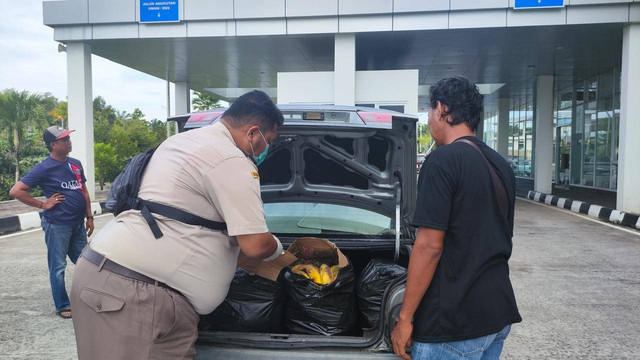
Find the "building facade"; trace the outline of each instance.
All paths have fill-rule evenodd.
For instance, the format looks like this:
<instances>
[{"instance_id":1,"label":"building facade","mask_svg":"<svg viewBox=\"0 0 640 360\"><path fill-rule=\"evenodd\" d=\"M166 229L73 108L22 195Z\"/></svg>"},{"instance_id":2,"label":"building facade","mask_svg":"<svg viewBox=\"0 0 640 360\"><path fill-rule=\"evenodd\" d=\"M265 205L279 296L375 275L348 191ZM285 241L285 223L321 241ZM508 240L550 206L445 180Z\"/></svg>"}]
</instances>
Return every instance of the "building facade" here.
<instances>
[{"instance_id":1,"label":"building facade","mask_svg":"<svg viewBox=\"0 0 640 360\"><path fill-rule=\"evenodd\" d=\"M332 0L312 2L304 0L70 0L43 2L44 24L54 28L54 39L67 47L70 125L87 136L76 143L75 154L93 170L91 53L176 84L176 108L179 113L189 112L189 89L207 92L231 101L250 89L263 89L276 100L390 108L411 113L427 111L429 86L445 76L462 75L477 83L486 98L485 120L481 136L511 162L518 179L518 191L538 190L640 213L640 163L633 158L640 150L640 91L640 0L569 0L559 1L497 0Z\"/></svg>"}]
</instances>

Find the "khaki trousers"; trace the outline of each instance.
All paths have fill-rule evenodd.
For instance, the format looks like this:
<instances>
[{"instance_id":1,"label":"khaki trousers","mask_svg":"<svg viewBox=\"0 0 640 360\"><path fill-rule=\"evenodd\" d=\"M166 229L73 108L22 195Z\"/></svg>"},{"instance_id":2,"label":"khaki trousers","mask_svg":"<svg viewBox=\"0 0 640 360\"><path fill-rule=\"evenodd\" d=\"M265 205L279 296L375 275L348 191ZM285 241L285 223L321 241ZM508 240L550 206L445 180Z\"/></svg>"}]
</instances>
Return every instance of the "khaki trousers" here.
<instances>
[{"instance_id":1,"label":"khaki trousers","mask_svg":"<svg viewBox=\"0 0 640 360\"><path fill-rule=\"evenodd\" d=\"M195 343L198 334L197 329L199 317L187 299L181 295L161 287L119 275L98 267L82 257L77 262L73 278L71 293L71 306L79 360L123 359L191 359L195 354Z\"/></svg>"}]
</instances>

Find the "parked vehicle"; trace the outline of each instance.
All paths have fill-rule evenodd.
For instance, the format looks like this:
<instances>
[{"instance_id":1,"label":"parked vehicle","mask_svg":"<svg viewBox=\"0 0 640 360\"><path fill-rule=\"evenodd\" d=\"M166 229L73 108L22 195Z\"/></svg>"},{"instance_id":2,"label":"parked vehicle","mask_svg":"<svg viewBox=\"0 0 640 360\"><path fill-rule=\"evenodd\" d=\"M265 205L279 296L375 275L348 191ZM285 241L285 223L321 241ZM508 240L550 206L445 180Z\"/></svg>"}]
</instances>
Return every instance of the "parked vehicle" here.
<instances>
[{"instance_id":1,"label":"parked vehicle","mask_svg":"<svg viewBox=\"0 0 640 360\"><path fill-rule=\"evenodd\" d=\"M512 169L516 177L517 176L531 176L531 161L529 160L524 160L520 158L511 158L510 161Z\"/></svg>"},{"instance_id":2,"label":"parked vehicle","mask_svg":"<svg viewBox=\"0 0 640 360\"><path fill-rule=\"evenodd\" d=\"M331 240L349 259L358 275L371 259L389 259L406 268L416 233L409 223L415 208L416 186L416 117L391 111L356 107L289 105L280 105L285 121L278 131L279 135L270 148L268 157L259 167L262 197L269 229L282 241L285 248L299 237L310 236ZM272 334L266 333L201 331L197 343L198 359L313 359L326 356L332 359L386 358L395 359L390 341L390 336L404 296L406 277L402 276L384 291L378 328L363 330L363 324L357 325L349 336L330 336L287 333ZM225 109L215 109L210 111L179 116L170 119L178 122L180 132L209 125L219 120Z\"/></svg>"},{"instance_id":3,"label":"parked vehicle","mask_svg":"<svg viewBox=\"0 0 640 360\"><path fill-rule=\"evenodd\" d=\"M426 154L417 154L417 169L419 170L421 167L426 158Z\"/></svg>"}]
</instances>

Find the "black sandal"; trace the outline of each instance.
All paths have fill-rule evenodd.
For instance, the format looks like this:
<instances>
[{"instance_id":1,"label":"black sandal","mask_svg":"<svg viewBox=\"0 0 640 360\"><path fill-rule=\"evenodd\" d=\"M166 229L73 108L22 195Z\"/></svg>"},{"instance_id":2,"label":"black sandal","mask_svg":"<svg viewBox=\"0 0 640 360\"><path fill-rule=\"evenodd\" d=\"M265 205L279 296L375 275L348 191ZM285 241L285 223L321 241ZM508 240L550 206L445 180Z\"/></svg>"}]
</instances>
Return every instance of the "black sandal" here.
<instances>
[{"instance_id":1,"label":"black sandal","mask_svg":"<svg viewBox=\"0 0 640 360\"><path fill-rule=\"evenodd\" d=\"M56 315L64 319L71 319L72 317L71 313L71 309L63 309L65 310L57 311L56 310ZM66 313L67 312L70 314L66 315L62 313Z\"/></svg>"}]
</instances>

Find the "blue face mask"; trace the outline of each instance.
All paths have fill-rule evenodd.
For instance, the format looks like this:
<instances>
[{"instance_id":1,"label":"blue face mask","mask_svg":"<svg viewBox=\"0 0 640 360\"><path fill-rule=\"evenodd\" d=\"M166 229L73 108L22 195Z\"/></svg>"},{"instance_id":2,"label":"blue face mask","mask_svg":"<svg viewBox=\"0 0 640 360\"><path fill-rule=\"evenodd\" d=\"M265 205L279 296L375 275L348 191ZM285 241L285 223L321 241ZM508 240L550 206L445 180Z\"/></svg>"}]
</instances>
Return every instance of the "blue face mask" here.
<instances>
[{"instance_id":1,"label":"blue face mask","mask_svg":"<svg viewBox=\"0 0 640 360\"><path fill-rule=\"evenodd\" d=\"M266 145L266 147L264 151L257 156L256 156L252 145L250 141L249 143L252 151L252 156L257 166L258 166L266 159L268 152L270 144L269 145L260 130L259 132Z\"/></svg>"}]
</instances>

